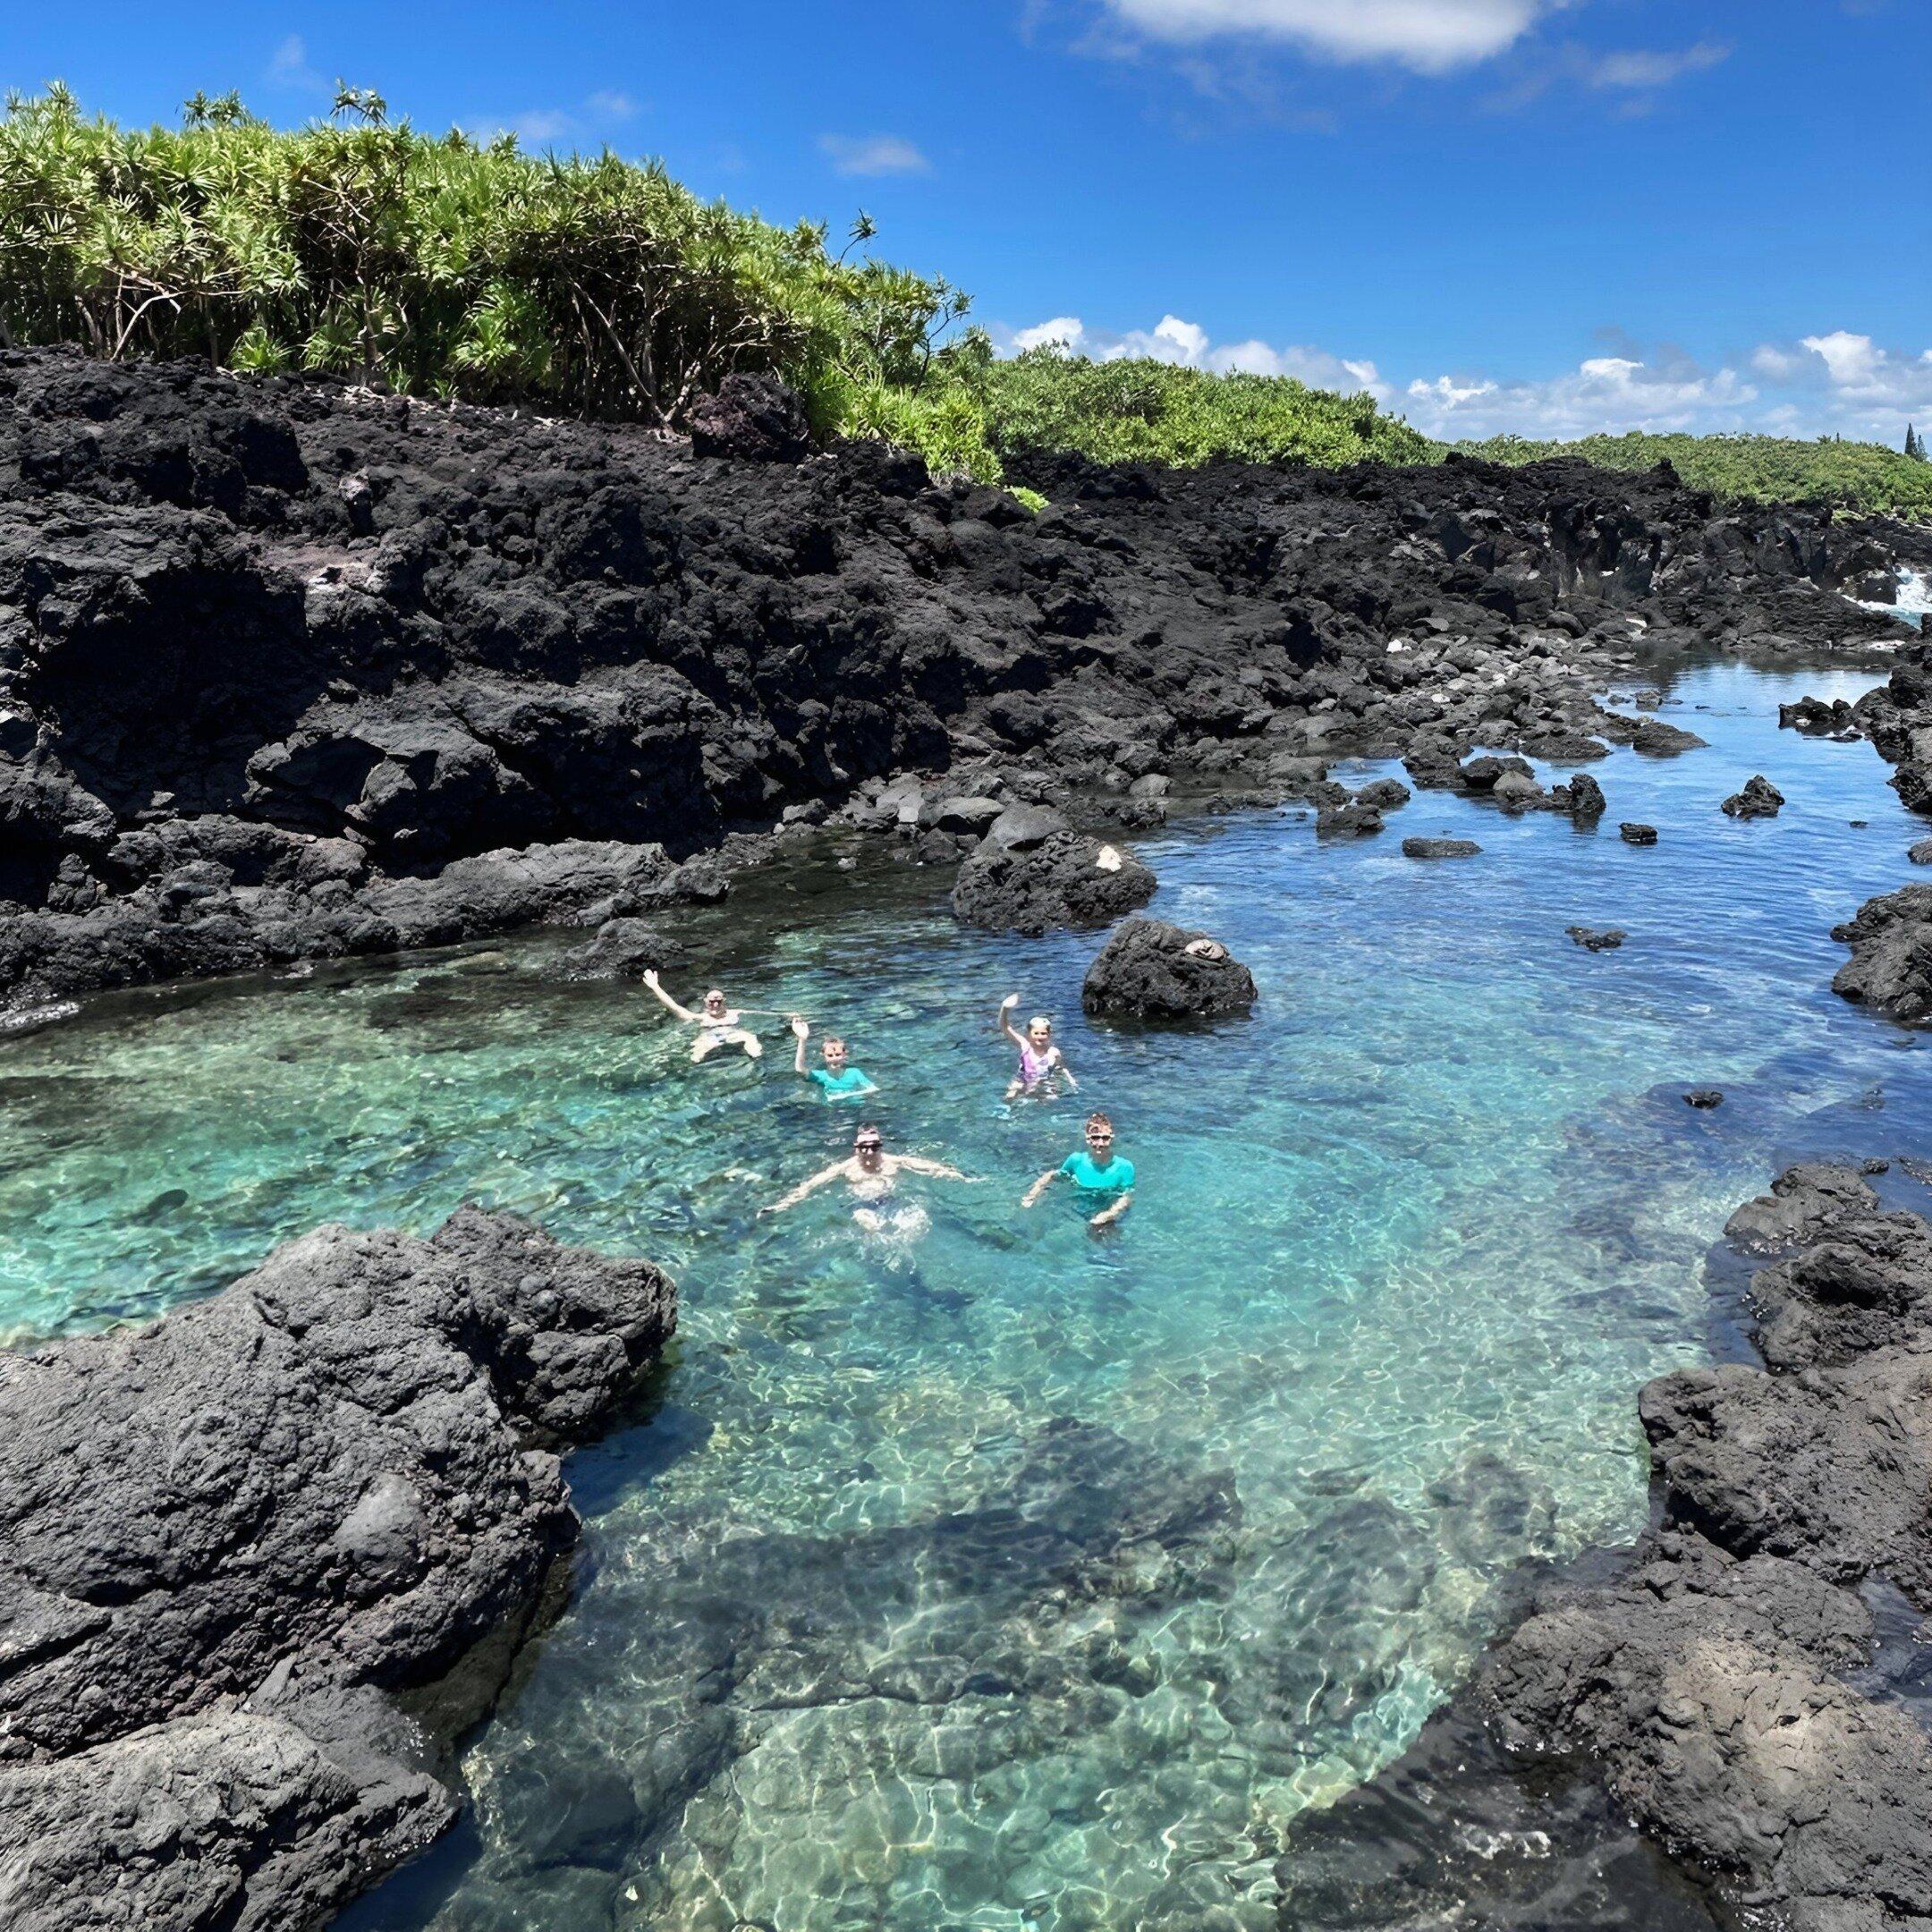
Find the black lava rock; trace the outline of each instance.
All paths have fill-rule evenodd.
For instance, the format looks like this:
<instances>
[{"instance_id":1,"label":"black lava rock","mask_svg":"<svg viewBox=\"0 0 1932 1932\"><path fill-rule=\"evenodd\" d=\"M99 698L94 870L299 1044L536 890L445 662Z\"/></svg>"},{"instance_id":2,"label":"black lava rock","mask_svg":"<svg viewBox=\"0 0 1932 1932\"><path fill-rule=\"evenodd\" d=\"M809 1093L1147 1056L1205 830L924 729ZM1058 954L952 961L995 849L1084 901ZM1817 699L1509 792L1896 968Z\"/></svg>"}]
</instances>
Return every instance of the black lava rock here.
<instances>
[{"instance_id":1,"label":"black lava rock","mask_svg":"<svg viewBox=\"0 0 1932 1932\"><path fill-rule=\"evenodd\" d=\"M1157 920L1135 918L1124 920L1114 932L1085 975L1081 994L1083 1008L1091 1014L1151 1020L1185 1021L1220 1017L1248 1010L1258 996L1251 973L1210 936Z\"/></svg>"},{"instance_id":2,"label":"black lava rock","mask_svg":"<svg viewBox=\"0 0 1932 1932\"><path fill-rule=\"evenodd\" d=\"M798 462L809 452L809 425L801 397L779 378L767 374L734 372L725 377L716 394L699 399L691 411L690 426L693 453L705 457L731 457L764 462Z\"/></svg>"},{"instance_id":3,"label":"black lava rock","mask_svg":"<svg viewBox=\"0 0 1932 1932\"><path fill-rule=\"evenodd\" d=\"M1627 1557L1593 1561L1538 1588L1520 1624L1483 1657L1471 1684L1430 1722L1411 1753L1335 1808L1292 1826L1280 1870L1296 1923L1368 1927L1465 1918L1470 1884L1499 1925L1637 1925L1682 1932L1763 1912L1792 1927L1873 1927L1932 1918L1932 1737L1915 1711L1908 1665L1885 1665L1873 1579L1894 1579L1915 1623L1932 1576L1924 1445L1932 1440L1932 1228L1914 1214L1885 1211L1853 1169L1792 1169L1731 1223L1740 1244L1771 1258L1750 1283L1764 1367L1738 1360L1681 1370L1651 1381L1640 1397L1660 1519ZM1695 1885L1616 1839L1613 1820L1628 1820L1690 1866Z\"/></svg>"},{"instance_id":4,"label":"black lava rock","mask_svg":"<svg viewBox=\"0 0 1932 1932\"><path fill-rule=\"evenodd\" d=\"M522 1220L463 1209L428 1241L329 1225L280 1249L251 1276L150 1326L0 1358L0 1626L10 1637L0 1687L0 1808L10 1822L7 1922L25 1926L315 1926L446 1826L459 1808L431 1750L487 1709L558 1563L578 1534L557 1453L599 1430L655 1360L676 1321L674 1286L654 1267L562 1248Z\"/></svg>"},{"instance_id":5,"label":"black lava rock","mask_svg":"<svg viewBox=\"0 0 1932 1932\"><path fill-rule=\"evenodd\" d=\"M1741 789L1724 801L1721 808L1726 815L1738 818L1757 818L1775 817L1784 802L1784 795L1761 775L1755 775L1748 780Z\"/></svg>"},{"instance_id":6,"label":"black lava rock","mask_svg":"<svg viewBox=\"0 0 1932 1932\"><path fill-rule=\"evenodd\" d=\"M1919 1027L1932 1021L1932 886L1911 885L1867 901L1852 920L1834 928L1832 937L1851 946L1852 957L1834 977L1834 988L1844 997L1865 1004L1902 1024Z\"/></svg>"},{"instance_id":7,"label":"black lava rock","mask_svg":"<svg viewBox=\"0 0 1932 1932\"><path fill-rule=\"evenodd\" d=\"M1482 849L1477 842L1464 839L1411 836L1403 839L1401 849L1403 856L1417 860L1437 860L1477 856Z\"/></svg>"},{"instance_id":8,"label":"black lava rock","mask_svg":"<svg viewBox=\"0 0 1932 1932\"><path fill-rule=\"evenodd\" d=\"M1707 1089L1688 1090L1683 1097L1686 1104L1695 1109L1705 1110L1712 1109L1721 1105L1724 1097L1721 1090Z\"/></svg>"},{"instance_id":9,"label":"black lava rock","mask_svg":"<svg viewBox=\"0 0 1932 1932\"><path fill-rule=\"evenodd\" d=\"M682 962L686 949L640 919L618 918L603 922L591 942L565 954L563 963L564 970L574 978L606 979L636 979L648 969L661 970Z\"/></svg>"},{"instance_id":10,"label":"black lava rock","mask_svg":"<svg viewBox=\"0 0 1932 1932\"><path fill-rule=\"evenodd\" d=\"M1657 842L1657 832L1655 826L1644 823L1624 822L1619 826L1619 835L1624 843L1636 846L1655 846Z\"/></svg>"},{"instance_id":11,"label":"black lava rock","mask_svg":"<svg viewBox=\"0 0 1932 1932\"><path fill-rule=\"evenodd\" d=\"M1565 928L1566 934L1576 945L1592 953L1620 948L1628 936L1623 930L1616 928L1597 928L1579 925L1573 925Z\"/></svg>"},{"instance_id":12,"label":"black lava rock","mask_svg":"<svg viewBox=\"0 0 1932 1932\"><path fill-rule=\"evenodd\" d=\"M1152 871L1120 849L1070 830L1055 831L1038 843L1016 849L998 843L998 825L962 865L951 899L954 916L966 925L1037 935L1056 928L1104 925L1148 902L1158 884Z\"/></svg>"}]
</instances>

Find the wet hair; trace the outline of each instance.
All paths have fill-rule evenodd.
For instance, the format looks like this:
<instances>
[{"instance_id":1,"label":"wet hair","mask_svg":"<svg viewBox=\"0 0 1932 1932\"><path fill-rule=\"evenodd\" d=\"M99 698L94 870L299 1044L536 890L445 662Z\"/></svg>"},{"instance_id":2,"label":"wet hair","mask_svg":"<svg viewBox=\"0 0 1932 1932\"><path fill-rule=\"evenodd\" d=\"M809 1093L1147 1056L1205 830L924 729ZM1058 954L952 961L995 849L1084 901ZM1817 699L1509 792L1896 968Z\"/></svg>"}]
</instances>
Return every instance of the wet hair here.
<instances>
[{"instance_id":1,"label":"wet hair","mask_svg":"<svg viewBox=\"0 0 1932 1932\"><path fill-rule=\"evenodd\" d=\"M835 1047L842 1048L846 1045L843 1038L836 1036L826 1036L822 1042L822 1051L828 1052Z\"/></svg>"},{"instance_id":2,"label":"wet hair","mask_svg":"<svg viewBox=\"0 0 1932 1932\"><path fill-rule=\"evenodd\" d=\"M1111 1132L1113 1129L1113 1123L1109 1116L1104 1112L1097 1111L1089 1116L1085 1123L1086 1129L1090 1131L1097 1128L1103 1128Z\"/></svg>"},{"instance_id":3,"label":"wet hair","mask_svg":"<svg viewBox=\"0 0 1932 1932\"><path fill-rule=\"evenodd\" d=\"M869 1140L882 1147L883 1143L880 1129L874 1123L862 1123L855 1130L854 1147Z\"/></svg>"},{"instance_id":4,"label":"wet hair","mask_svg":"<svg viewBox=\"0 0 1932 1932\"><path fill-rule=\"evenodd\" d=\"M1030 1033L1036 1029L1044 1029L1050 1032L1054 1023L1049 1016L1037 1015L1029 1021L1028 1030Z\"/></svg>"}]
</instances>

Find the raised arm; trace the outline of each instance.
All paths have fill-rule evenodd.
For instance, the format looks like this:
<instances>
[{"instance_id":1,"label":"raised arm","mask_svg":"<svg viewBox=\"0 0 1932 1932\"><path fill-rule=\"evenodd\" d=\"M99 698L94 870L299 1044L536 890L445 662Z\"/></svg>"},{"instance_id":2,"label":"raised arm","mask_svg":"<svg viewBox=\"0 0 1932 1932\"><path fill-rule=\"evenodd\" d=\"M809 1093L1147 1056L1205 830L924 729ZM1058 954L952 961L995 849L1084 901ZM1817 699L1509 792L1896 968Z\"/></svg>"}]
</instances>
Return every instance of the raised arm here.
<instances>
[{"instance_id":1,"label":"raised arm","mask_svg":"<svg viewBox=\"0 0 1932 1932\"><path fill-rule=\"evenodd\" d=\"M1055 1167L1046 1172L1032 1184L1022 1197L1021 1205L1028 1208L1035 1205L1042 1194L1060 1174L1062 1169Z\"/></svg>"},{"instance_id":2,"label":"raised arm","mask_svg":"<svg viewBox=\"0 0 1932 1932\"><path fill-rule=\"evenodd\" d=\"M759 1215L773 1215L785 1210L800 1203L818 1189L840 1178L844 1173L847 1164L840 1161L801 1183L777 1200L760 1209Z\"/></svg>"},{"instance_id":3,"label":"raised arm","mask_svg":"<svg viewBox=\"0 0 1932 1932\"><path fill-rule=\"evenodd\" d=\"M1117 1220L1125 1212L1132 1199L1132 1189L1128 1189L1116 1197L1107 1207L1094 1215L1090 1219L1089 1224L1094 1227L1107 1225Z\"/></svg>"},{"instance_id":4,"label":"raised arm","mask_svg":"<svg viewBox=\"0 0 1932 1932\"><path fill-rule=\"evenodd\" d=\"M996 1018L996 1030L1003 1033L1015 1046L1023 1048L1027 1044L1026 1038L1013 1026L1009 1015L1020 1004L1020 995L1016 993L1008 996L1003 1000Z\"/></svg>"},{"instance_id":5,"label":"raised arm","mask_svg":"<svg viewBox=\"0 0 1932 1932\"><path fill-rule=\"evenodd\" d=\"M792 1015L790 1024L797 1043L794 1062L795 1072L801 1076L807 1075L809 1071L806 1062L806 1045L809 1031L809 1025L801 1016Z\"/></svg>"},{"instance_id":6,"label":"raised arm","mask_svg":"<svg viewBox=\"0 0 1932 1932\"><path fill-rule=\"evenodd\" d=\"M663 987L656 969L647 969L642 976L643 983L674 1016L686 1022L696 1023L700 1016L679 1004Z\"/></svg>"}]
</instances>

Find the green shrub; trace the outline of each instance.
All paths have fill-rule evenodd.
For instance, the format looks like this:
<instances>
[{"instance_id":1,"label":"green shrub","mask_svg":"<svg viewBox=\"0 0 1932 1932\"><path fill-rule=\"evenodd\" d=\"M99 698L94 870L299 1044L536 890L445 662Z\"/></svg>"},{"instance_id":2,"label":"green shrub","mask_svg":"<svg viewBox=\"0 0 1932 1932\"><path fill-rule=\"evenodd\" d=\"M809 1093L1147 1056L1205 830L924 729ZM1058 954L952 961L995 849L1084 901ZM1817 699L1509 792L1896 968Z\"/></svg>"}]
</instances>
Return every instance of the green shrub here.
<instances>
[{"instance_id":1,"label":"green shrub","mask_svg":"<svg viewBox=\"0 0 1932 1932\"><path fill-rule=\"evenodd\" d=\"M1337 466L1357 462L1424 462L1438 459L1441 448L1378 407L1368 395L1343 396L1309 388L1292 378L1235 373L1222 375L1140 358L1097 361L1046 347L984 367L970 377L984 392L990 440L1002 453L1030 447L1076 450L1102 462L1154 462L1190 467L1221 456L1265 462Z\"/></svg>"},{"instance_id":2,"label":"green shrub","mask_svg":"<svg viewBox=\"0 0 1932 1932\"><path fill-rule=\"evenodd\" d=\"M1667 460L1685 483L1730 500L1769 504L1818 503L1860 513L1885 513L1921 520L1932 517L1932 467L1882 445L1829 437L1810 441L1749 435L1702 436L1630 434L1618 436L1595 436L1567 443L1538 442L1507 436L1459 446L1468 454L1509 464L1522 464L1554 456L1578 457L1615 470L1643 470Z\"/></svg>"},{"instance_id":3,"label":"green shrub","mask_svg":"<svg viewBox=\"0 0 1932 1932\"><path fill-rule=\"evenodd\" d=\"M102 357L192 355L253 372L302 367L414 393L671 425L733 369L779 371L799 386L820 429L875 428L914 443L940 470L997 476L971 396L927 395L951 386L935 372L938 345L967 305L945 282L827 249L822 226L783 228L693 196L657 165L631 166L611 154L564 159L525 155L508 136L484 146L458 131L436 138L390 122L377 96L343 89L331 120L285 131L248 114L233 97L189 103L181 127L133 130L82 113L58 86L35 99L11 98L0 121L0 338L21 344L77 341ZM871 240L873 225L861 216L851 245Z\"/></svg>"}]
</instances>

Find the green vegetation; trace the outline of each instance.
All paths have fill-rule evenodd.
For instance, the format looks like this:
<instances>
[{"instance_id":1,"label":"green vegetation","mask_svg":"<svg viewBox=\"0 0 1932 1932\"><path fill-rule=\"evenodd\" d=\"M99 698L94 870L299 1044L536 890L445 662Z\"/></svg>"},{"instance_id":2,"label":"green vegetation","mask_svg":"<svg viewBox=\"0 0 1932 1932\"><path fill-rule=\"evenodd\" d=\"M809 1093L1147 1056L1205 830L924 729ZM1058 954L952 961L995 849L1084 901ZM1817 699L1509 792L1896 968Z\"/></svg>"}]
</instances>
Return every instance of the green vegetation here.
<instances>
[{"instance_id":1,"label":"green vegetation","mask_svg":"<svg viewBox=\"0 0 1932 1932\"><path fill-rule=\"evenodd\" d=\"M282 131L247 114L233 96L189 102L180 129L131 130L85 115L58 86L35 99L10 98L0 123L0 338L18 344L78 341L102 357L199 355L245 371L312 369L412 393L672 425L731 369L779 370L800 388L819 429L886 433L922 449L938 468L996 476L973 394L946 376L942 341L967 308L949 284L869 259L850 258L875 232L861 216L843 254L829 253L822 226L779 227L692 196L657 165L524 155L509 136L483 145L459 131L434 138L390 121L378 96L344 88L329 121Z\"/></svg>"},{"instance_id":2,"label":"green vegetation","mask_svg":"<svg viewBox=\"0 0 1932 1932\"><path fill-rule=\"evenodd\" d=\"M1522 464L1554 456L1577 457L1615 470L1642 470L1668 460L1685 483L1725 498L1757 503L1821 503L1860 513L1887 513L1919 521L1932 518L1932 465L1880 445L1826 438L1809 441L1758 436L1631 435L1598 436L1565 443L1535 442L1510 436L1459 446L1468 454L1509 464Z\"/></svg>"},{"instance_id":3,"label":"green vegetation","mask_svg":"<svg viewBox=\"0 0 1932 1932\"><path fill-rule=\"evenodd\" d=\"M1423 462L1439 459L1442 449L1400 420L1383 414L1369 395L1343 396L1307 387L1293 378L1209 372L1140 359L1095 361L1046 347L987 367L978 376L993 445L1004 453L1028 447L1077 450L1097 460L1196 465L1217 457L1335 466L1358 462Z\"/></svg>"},{"instance_id":4,"label":"green vegetation","mask_svg":"<svg viewBox=\"0 0 1932 1932\"><path fill-rule=\"evenodd\" d=\"M784 228L693 196L655 165L524 154L513 140L418 133L369 91L342 88L329 119L287 131L249 114L233 95L187 103L180 127L133 130L83 114L58 85L36 98L10 97L0 119L0 345L79 342L98 356L199 356L242 371L318 370L411 394L674 427L731 370L775 371L797 386L819 432L883 436L919 450L936 474L998 481L1003 454L1026 448L1074 449L1098 460L1195 465L1220 456L1276 463L1430 462L1445 451L1363 395L1340 397L1287 378L1205 372L1141 359L1097 362L1045 348L1001 362L982 333L962 328L968 299L941 278L921 276L863 254L876 230L862 214L836 254L819 224ZM1565 453L1632 470L1668 459L1690 484L1748 501L1824 501L1850 509L1932 518L1932 470L1913 431L1910 453L1836 440L1629 436L1555 445L1504 437L1466 448L1511 464Z\"/></svg>"}]
</instances>

